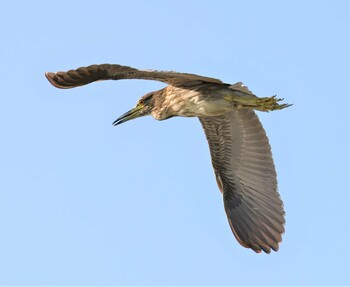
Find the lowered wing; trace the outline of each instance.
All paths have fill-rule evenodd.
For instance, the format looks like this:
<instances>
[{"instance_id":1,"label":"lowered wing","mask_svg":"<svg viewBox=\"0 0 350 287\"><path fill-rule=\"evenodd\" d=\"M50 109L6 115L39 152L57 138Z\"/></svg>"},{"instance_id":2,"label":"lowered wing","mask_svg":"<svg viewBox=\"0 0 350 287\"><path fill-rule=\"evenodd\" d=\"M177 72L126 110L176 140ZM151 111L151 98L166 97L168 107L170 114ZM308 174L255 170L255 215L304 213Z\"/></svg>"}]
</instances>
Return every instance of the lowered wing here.
<instances>
[{"instance_id":1,"label":"lowered wing","mask_svg":"<svg viewBox=\"0 0 350 287\"><path fill-rule=\"evenodd\" d=\"M230 226L236 238L241 245L259 252L263 251L267 253L278 250L278 245L281 241L285 223L283 203L277 191L277 179L268 138L258 118L252 109L238 109L223 115L212 117L201 117L200 121L204 129L209 145L214 170L218 185L223 195L225 209Z\"/></svg>"}]
</instances>

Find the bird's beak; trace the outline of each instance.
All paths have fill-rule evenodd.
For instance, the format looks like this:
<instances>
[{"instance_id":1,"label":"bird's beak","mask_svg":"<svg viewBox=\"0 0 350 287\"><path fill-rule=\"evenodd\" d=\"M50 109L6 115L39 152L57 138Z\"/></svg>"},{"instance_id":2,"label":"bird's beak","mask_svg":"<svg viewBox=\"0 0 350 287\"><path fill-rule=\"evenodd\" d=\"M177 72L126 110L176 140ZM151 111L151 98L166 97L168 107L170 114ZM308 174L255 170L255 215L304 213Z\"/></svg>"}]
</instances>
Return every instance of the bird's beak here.
<instances>
[{"instance_id":1,"label":"bird's beak","mask_svg":"<svg viewBox=\"0 0 350 287\"><path fill-rule=\"evenodd\" d=\"M115 120L113 123L114 126L121 124L130 120L135 119L142 116L143 115L139 112L143 109L141 108L143 107L137 106L136 107L125 113Z\"/></svg>"}]
</instances>

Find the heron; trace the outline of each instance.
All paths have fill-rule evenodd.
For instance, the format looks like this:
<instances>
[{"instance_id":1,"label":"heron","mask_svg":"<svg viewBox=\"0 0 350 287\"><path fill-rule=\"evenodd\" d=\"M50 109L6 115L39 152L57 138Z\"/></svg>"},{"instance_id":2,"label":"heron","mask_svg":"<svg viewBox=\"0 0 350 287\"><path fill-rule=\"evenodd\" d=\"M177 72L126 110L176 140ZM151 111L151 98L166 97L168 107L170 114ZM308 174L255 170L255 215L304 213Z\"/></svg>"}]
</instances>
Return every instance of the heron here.
<instances>
[{"instance_id":1,"label":"heron","mask_svg":"<svg viewBox=\"0 0 350 287\"><path fill-rule=\"evenodd\" d=\"M188 117L198 117L207 139L216 181L223 198L224 207L230 227L237 241L244 247L249 248L258 253L262 251L269 253L273 250L277 252L285 229L285 215L284 206L277 188L277 177L268 137L254 110L269 112L286 108L291 105L281 103L282 99L275 96L267 97L258 97L240 82L233 84L227 84L218 79L194 74L157 70L144 70L116 64L98 64L62 72L48 72L44 74L51 84L58 88L67 89L85 85L96 81L107 80L138 79L159 81L168 84L165 88L148 93L138 100L135 107L122 115L113 122L115 126L140 117L151 115L157 120L164 120L175 116Z\"/></svg>"}]
</instances>

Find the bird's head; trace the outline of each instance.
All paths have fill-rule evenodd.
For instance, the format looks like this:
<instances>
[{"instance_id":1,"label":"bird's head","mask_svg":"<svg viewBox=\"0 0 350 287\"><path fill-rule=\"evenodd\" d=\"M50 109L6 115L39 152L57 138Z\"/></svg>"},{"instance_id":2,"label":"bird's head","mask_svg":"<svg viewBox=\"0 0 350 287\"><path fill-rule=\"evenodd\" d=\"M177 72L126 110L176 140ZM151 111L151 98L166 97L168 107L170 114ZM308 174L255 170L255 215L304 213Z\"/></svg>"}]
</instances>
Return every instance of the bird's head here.
<instances>
[{"instance_id":1,"label":"bird's head","mask_svg":"<svg viewBox=\"0 0 350 287\"><path fill-rule=\"evenodd\" d=\"M152 92L145 95L139 99L135 107L122 115L112 123L115 126L128 121L134 119L144 116L150 115L154 107L154 98L155 92Z\"/></svg>"}]
</instances>

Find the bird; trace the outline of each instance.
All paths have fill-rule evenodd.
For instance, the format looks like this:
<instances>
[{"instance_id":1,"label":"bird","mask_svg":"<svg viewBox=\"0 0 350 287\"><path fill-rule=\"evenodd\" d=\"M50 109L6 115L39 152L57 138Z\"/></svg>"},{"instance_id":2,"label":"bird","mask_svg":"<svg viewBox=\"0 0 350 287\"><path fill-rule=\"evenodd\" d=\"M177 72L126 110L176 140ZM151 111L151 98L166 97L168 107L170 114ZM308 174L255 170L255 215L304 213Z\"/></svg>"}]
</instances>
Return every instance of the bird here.
<instances>
[{"instance_id":1,"label":"bird","mask_svg":"<svg viewBox=\"0 0 350 287\"><path fill-rule=\"evenodd\" d=\"M287 108L291 104L281 104L282 99L275 96L267 97L258 97L240 82L233 84L227 84L218 79L194 74L159 70L144 70L116 64L97 64L62 72L46 72L45 76L52 85L58 88L67 89L82 86L97 81L108 80L138 79L159 81L168 85L164 88L146 94L139 99L134 108L123 114L112 123L115 126L140 117L151 115L157 120L165 120L175 116L188 117L198 117L207 139L216 181L223 198L224 207L230 227L239 244L258 253L265 252L278 251L285 229L285 214L284 205L277 188L277 176L268 138L255 110L267 112Z\"/></svg>"}]
</instances>

